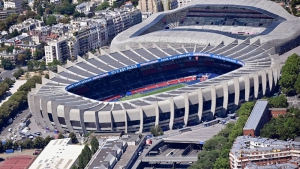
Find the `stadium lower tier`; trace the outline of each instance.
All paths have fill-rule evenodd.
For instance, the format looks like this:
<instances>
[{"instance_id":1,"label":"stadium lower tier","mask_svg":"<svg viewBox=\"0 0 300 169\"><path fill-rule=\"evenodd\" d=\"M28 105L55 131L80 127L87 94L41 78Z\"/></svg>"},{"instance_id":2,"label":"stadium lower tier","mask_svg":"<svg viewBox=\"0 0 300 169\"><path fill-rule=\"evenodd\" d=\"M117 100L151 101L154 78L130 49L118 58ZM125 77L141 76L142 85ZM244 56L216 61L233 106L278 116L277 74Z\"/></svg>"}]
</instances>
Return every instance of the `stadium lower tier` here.
<instances>
[{"instance_id":1,"label":"stadium lower tier","mask_svg":"<svg viewBox=\"0 0 300 169\"><path fill-rule=\"evenodd\" d=\"M166 62L151 65L141 68L134 69L116 74L96 80L91 82L77 87L68 91L75 94L96 100L107 101L115 100L124 96L129 92L134 93L143 91L147 88L151 88L151 89L168 85L175 84L179 81L187 77L203 73L207 73L222 74L232 71L240 67L240 65L233 63L217 60L210 58L185 58L174 61L174 60Z\"/></svg>"}]
</instances>

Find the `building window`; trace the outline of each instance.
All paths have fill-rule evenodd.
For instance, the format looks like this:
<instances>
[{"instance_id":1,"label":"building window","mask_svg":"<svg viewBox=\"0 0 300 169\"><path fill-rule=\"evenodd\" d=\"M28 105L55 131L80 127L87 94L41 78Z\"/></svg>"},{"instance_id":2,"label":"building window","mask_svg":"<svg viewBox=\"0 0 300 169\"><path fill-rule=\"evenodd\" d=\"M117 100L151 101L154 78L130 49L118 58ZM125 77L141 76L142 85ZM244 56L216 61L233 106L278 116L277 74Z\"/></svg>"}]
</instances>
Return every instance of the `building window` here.
<instances>
[{"instance_id":1,"label":"building window","mask_svg":"<svg viewBox=\"0 0 300 169\"><path fill-rule=\"evenodd\" d=\"M81 127L80 121L70 121L71 125L77 127Z\"/></svg>"},{"instance_id":2,"label":"building window","mask_svg":"<svg viewBox=\"0 0 300 169\"><path fill-rule=\"evenodd\" d=\"M64 117L58 117L58 120L60 124L65 125L66 125Z\"/></svg>"},{"instance_id":3,"label":"building window","mask_svg":"<svg viewBox=\"0 0 300 169\"><path fill-rule=\"evenodd\" d=\"M96 128L96 124L93 122L86 122L84 123L86 128Z\"/></svg>"}]
</instances>

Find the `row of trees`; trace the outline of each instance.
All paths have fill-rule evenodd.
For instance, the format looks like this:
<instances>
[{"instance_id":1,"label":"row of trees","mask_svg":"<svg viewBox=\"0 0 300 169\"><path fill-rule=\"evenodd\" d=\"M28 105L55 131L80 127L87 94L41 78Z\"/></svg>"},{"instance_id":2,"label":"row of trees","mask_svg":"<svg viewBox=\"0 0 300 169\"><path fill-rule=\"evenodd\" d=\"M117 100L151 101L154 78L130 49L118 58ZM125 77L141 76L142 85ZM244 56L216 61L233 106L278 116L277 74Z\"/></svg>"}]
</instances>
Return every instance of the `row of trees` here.
<instances>
[{"instance_id":1,"label":"row of trees","mask_svg":"<svg viewBox=\"0 0 300 169\"><path fill-rule=\"evenodd\" d=\"M262 137L265 137L275 139L285 140L289 139L293 139L298 136L300 135L300 110L297 108L296 108L293 107L289 109L287 114L286 115L280 116L277 118L272 118L271 121L264 126L260 133Z\"/></svg>"},{"instance_id":2,"label":"row of trees","mask_svg":"<svg viewBox=\"0 0 300 169\"><path fill-rule=\"evenodd\" d=\"M31 18L40 19L40 17L38 18L38 17L34 11L28 10L26 11L26 15L10 14L5 20L1 20L0 23L0 31L7 30L13 25L17 23L20 23L29 18Z\"/></svg>"},{"instance_id":3,"label":"row of trees","mask_svg":"<svg viewBox=\"0 0 300 169\"><path fill-rule=\"evenodd\" d=\"M73 164L72 169L84 169L87 165L91 159L94 154L96 153L99 148L99 143L96 137L94 135L91 140L91 150L88 145L85 145L85 146L80 155L79 154L78 162L78 166Z\"/></svg>"},{"instance_id":4,"label":"row of trees","mask_svg":"<svg viewBox=\"0 0 300 169\"><path fill-rule=\"evenodd\" d=\"M22 76L25 72L22 68L20 68L12 75L17 79Z\"/></svg>"},{"instance_id":5,"label":"row of trees","mask_svg":"<svg viewBox=\"0 0 300 169\"><path fill-rule=\"evenodd\" d=\"M33 142L32 139L27 139L24 141L17 141L13 142L12 140L6 140L5 144L3 146L0 142L0 153L3 152L8 149L12 149L17 150L20 146L23 149L30 149L34 148L41 149L45 147L50 141L54 139L53 137L48 136L44 139L43 137L36 137Z\"/></svg>"},{"instance_id":6,"label":"row of trees","mask_svg":"<svg viewBox=\"0 0 300 169\"><path fill-rule=\"evenodd\" d=\"M4 78L6 79L2 80L2 82L0 82L0 98L4 96L9 89L15 82L15 81L8 78Z\"/></svg>"},{"instance_id":7,"label":"row of trees","mask_svg":"<svg viewBox=\"0 0 300 169\"><path fill-rule=\"evenodd\" d=\"M14 116L18 113L26 108L27 108L28 104L27 99L27 95L31 88L35 87L36 83L42 84L41 83L41 77L39 76L33 76L33 77L26 82L26 83L21 86L20 87L17 92L12 95L9 99L0 106L0 126L1 126L8 121L9 118Z\"/></svg>"},{"instance_id":8,"label":"row of trees","mask_svg":"<svg viewBox=\"0 0 300 169\"><path fill-rule=\"evenodd\" d=\"M206 141L203 148L204 150L199 153L198 156L198 161L192 165L191 164L190 169L228 169L230 168L228 155L235 139L243 133L243 128L255 104L255 101L251 101L253 102L248 102L241 105L241 106L236 113L239 117L236 123L237 124L232 123L228 123L225 128L212 138Z\"/></svg>"},{"instance_id":9,"label":"row of trees","mask_svg":"<svg viewBox=\"0 0 300 169\"><path fill-rule=\"evenodd\" d=\"M300 56L296 54L292 54L286 61L285 64L282 68L281 73L281 78L279 81L280 87L281 85L281 90L284 94L288 95L299 94L300 92L300 75L299 77L300 69Z\"/></svg>"}]
</instances>

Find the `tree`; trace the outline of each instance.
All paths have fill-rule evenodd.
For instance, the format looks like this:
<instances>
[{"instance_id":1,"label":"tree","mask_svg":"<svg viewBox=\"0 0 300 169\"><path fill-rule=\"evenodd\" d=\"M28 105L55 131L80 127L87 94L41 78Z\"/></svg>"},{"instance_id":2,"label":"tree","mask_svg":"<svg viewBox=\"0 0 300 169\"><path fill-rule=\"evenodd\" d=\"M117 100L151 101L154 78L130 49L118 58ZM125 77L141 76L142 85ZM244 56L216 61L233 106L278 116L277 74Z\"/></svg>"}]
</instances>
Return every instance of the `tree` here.
<instances>
[{"instance_id":1,"label":"tree","mask_svg":"<svg viewBox=\"0 0 300 169\"><path fill-rule=\"evenodd\" d=\"M42 5L39 5L37 9L37 11L38 15L43 16L44 9L43 11Z\"/></svg>"},{"instance_id":2,"label":"tree","mask_svg":"<svg viewBox=\"0 0 300 169\"><path fill-rule=\"evenodd\" d=\"M300 77L298 74L298 77L294 85L295 91L296 89L297 94L300 94Z\"/></svg>"},{"instance_id":3,"label":"tree","mask_svg":"<svg viewBox=\"0 0 300 169\"><path fill-rule=\"evenodd\" d=\"M25 49L25 53L24 54L26 55L26 59L30 59L31 55L32 54L30 49Z\"/></svg>"},{"instance_id":4,"label":"tree","mask_svg":"<svg viewBox=\"0 0 300 169\"><path fill-rule=\"evenodd\" d=\"M27 62L27 66L28 70L33 70L34 66L33 62L29 60Z\"/></svg>"},{"instance_id":5,"label":"tree","mask_svg":"<svg viewBox=\"0 0 300 169\"><path fill-rule=\"evenodd\" d=\"M6 91L10 90L9 89L9 85L5 83L1 82L0 85L0 97L4 96L6 93Z\"/></svg>"},{"instance_id":6,"label":"tree","mask_svg":"<svg viewBox=\"0 0 300 169\"><path fill-rule=\"evenodd\" d=\"M29 149L33 148L33 141L30 139L25 140L22 144L22 148L25 149Z\"/></svg>"},{"instance_id":7,"label":"tree","mask_svg":"<svg viewBox=\"0 0 300 169\"><path fill-rule=\"evenodd\" d=\"M204 150L208 151L217 150L221 150L224 143L225 144L227 142L227 138L222 136L214 136L214 137L205 142L204 146L203 147Z\"/></svg>"},{"instance_id":8,"label":"tree","mask_svg":"<svg viewBox=\"0 0 300 169\"><path fill-rule=\"evenodd\" d=\"M47 145L50 141L54 139L55 138L51 137L48 135L44 140L44 145L47 146Z\"/></svg>"},{"instance_id":9,"label":"tree","mask_svg":"<svg viewBox=\"0 0 300 169\"><path fill-rule=\"evenodd\" d=\"M157 136L163 135L164 133L162 129L159 125L155 125L157 126L152 126L150 130L151 134L152 134L156 137Z\"/></svg>"},{"instance_id":10,"label":"tree","mask_svg":"<svg viewBox=\"0 0 300 169\"><path fill-rule=\"evenodd\" d=\"M8 59L2 58L1 61L1 67L5 70L9 70L13 69L14 66L13 65L12 61Z\"/></svg>"},{"instance_id":11,"label":"tree","mask_svg":"<svg viewBox=\"0 0 300 169\"><path fill-rule=\"evenodd\" d=\"M17 150L19 147L19 143L18 142L14 142L13 145L14 150Z\"/></svg>"},{"instance_id":12,"label":"tree","mask_svg":"<svg viewBox=\"0 0 300 169\"><path fill-rule=\"evenodd\" d=\"M214 169L230 169L230 165L228 157L226 158L218 158L214 164Z\"/></svg>"},{"instance_id":13,"label":"tree","mask_svg":"<svg viewBox=\"0 0 300 169\"><path fill-rule=\"evenodd\" d=\"M279 96L268 99L270 107L273 108L284 108L288 107L288 105L287 98L283 95L279 95Z\"/></svg>"},{"instance_id":14,"label":"tree","mask_svg":"<svg viewBox=\"0 0 300 169\"><path fill-rule=\"evenodd\" d=\"M36 148L43 148L44 146L44 139L41 137L36 137L33 143L33 147Z\"/></svg>"},{"instance_id":15,"label":"tree","mask_svg":"<svg viewBox=\"0 0 300 169\"><path fill-rule=\"evenodd\" d=\"M18 54L17 59L19 65L23 65L23 64L25 61L27 57L25 54Z\"/></svg>"},{"instance_id":16,"label":"tree","mask_svg":"<svg viewBox=\"0 0 300 169\"><path fill-rule=\"evenodd\" d=\"M12 140L6 140L5 144L3 146L4 150L11 149L13 145L13 144Z\"/></svg>"},{"instance_id":17,"label":"tree","mask_svg":"<svg viewBox=\"0 0 300 169\"><path fill-rule=\"evenodd\" d=\"M281 85L282 92L288 95L293 94L297 90L295 90L298 85L296 85L296 82L298 78L298 76L300 72L300 56L299 56L295 53L288 57L288 58L285 63L285 64L282 68L282 75L279 81L280 87Z\"/></svg>"},{"instance_id":18,"label":"tree","mask_svg":"<svg viewBox=\"0 0 300 169\"><path fill-rule=\"evenodd\" d=\"M50 25L51 26L55 24L57 24L56 19L56 17L52 15L49 15L46 20L46 25Z\"/></svg>"},{"instance_id":19,"label":"tree","mask_svg":"<svg viewBox=\"0 0 300 169\"><path fill-rule=\"evenodd\" d=\"M25 73L25 71L21 68L20 68L12 75L17 79Z\"/></svg>"},{"instance_id":20,"label":"tree","mask_svg":"<svg viewBox=\"0 0 300 169\"><path fill-rule=\"evenodd\" d=\"M85 145L85 146L81 153L79 157L78 166L79 164L78 168L80 169L84 169L90 160L92 156L92 153L89 147L87 146L89 145Z\"/></svg>"},{"instance_id":21,"label":"tree","mask_svg":"<svg viewBox=\"0 0 300 169\"><path fill-rule=\"evenodd\" d=\"M74 165L70 168L73 169L78 169L78 166L76 165Z\"/></svg>"},{"instance_id":22,"label":"tree","mask_svg":"<svg viewBox=\"0 0 300 169\"><path fill-rule=\"evenodd\" d=\"M94 155L99 148L99 143L96 137L94 135L91 140L91 150Z\"/></svg>"},{"instance_id":23,"label":"tree","mask_svg":"<svg viewBox=\"0 0 300 169\"><path fill-rule=\"evenodd\" d=\"M47 79L49 79L50 78L48 72L47 75L46 73L44 77Z\"/></svg>"},{"instance_id":24,"label":"tree","mask_svg":"<svg viewBox=\"0 0 300 169\"><path fill-rule=\"evenodd\" d=\"M44 52L39 49L36 49L36 51L34 51L33 56L34 59L36 60L40 59L44 56Z\"/></svg>"},{"instance_id":25,"label":"tree","mask_svg":"<svg viewBox=\"0 0 300 169\"><path fill-rule=\"evenodd\" d=\"M95 11L104 10L108 8L109 6L110 8L110 6L108 1L104 1L104 2L100 4L100 5L95 8Z\"/></svg>"},{"instance_id":26,"label":"tree","mask_svg":"<svg viewBox=\"0 0 300 169\"><path fill-rule=\"evenodd\" d=\"M63 139L64 137L60 132L58 135L58 139Z\"/></svg>"},{"instance_id":27,"label":"tree","mask_svg":"<svg viewBox=\"0 0 300 169\"><path fill-rule=\"evenodd\" d=\"M69 135L69 138L71 138L72 143L77 143L77 141L76 134L73 132L72 131Z\"/></svg>"},{"instance_id":28,"label":"tree","mask_svg":"<svg viewBox=\"0 0 300 169\"><path fill-rule=\"evenodd\" d=\"M5 79L1 82L8 84L9 88L10 87L15 83L15 81L11 79L6 77L7 78L3 78Z\"/></svg>"},{"instance_id":29,"label":"tree","mask_svg":"<svg viewBox=\"0 0 300 169\"><path fill-rule=\"evenodd\" d=\"M40 70L45 70L46 68L46 62L45 61L41 61L40 66Z\"/></svg>"}]
</instances>

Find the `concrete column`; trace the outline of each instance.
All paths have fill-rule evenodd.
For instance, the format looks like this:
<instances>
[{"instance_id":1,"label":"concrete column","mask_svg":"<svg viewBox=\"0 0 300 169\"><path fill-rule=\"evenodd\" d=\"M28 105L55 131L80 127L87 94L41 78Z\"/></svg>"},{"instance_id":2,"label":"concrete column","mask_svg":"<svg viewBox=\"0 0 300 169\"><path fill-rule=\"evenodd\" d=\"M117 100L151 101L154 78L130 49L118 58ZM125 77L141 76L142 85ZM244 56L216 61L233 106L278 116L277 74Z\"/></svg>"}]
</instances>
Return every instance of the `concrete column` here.
<instances>
[{"instance_id":1,"label":"concrete column","mask_svg":"<svg viewBox=\"0 0 300 169\"><path fill-rule=\"evenodd\" d=\"M55 124L56 129L61 133L64 133L64 131L62 127L61 126L61 125L58 120L57 108L59 104L55 101L52 101L51 104L52 114L53 120Z\"/></svg>"},{"instance_id":2,"label":"concrete column","mask_svg":"<svg viewBox=\"0 0 300 169\"><path fill-rule=\"evenodd\" d=\"M201 122L201 120L203 112L203 96L202 89L201 88L197 90L198 94L198 104L199 102L198 107L198 114L199 122Z\"/></svg>"},{"instance_id":3,"label":"concrete column","mask_svg":"<svg viewBox=\"0 0 300 169\"><path fill-rule=\"evenodd\" d=\"M239 105L240 91L240 89L239 78L235 78L234 80L233 78L234 85L235 97L234 102L234 106L232 107L232 111L233 113L236 109L237 111L237 109Z\"/></svg>"},{"instance_id":4,"label":"concrete column","mask_svg":"<svg viewBox=\"0 0 300 169\"><path fill-rule=\"evenodd\" d=\"M159 125L159 110L158 103L157 100L154 104L155 108L155 125Z\"/></svg>"},{"instance_id":5,"label":"concrete column","mask_svg":"<svg viewBox=\"0 0 300 169\"><path fill-rule=\"evenodd\" d=\"M98 131L100 131L99 120L98 111L95 111L95 122L97 130Z\"/></svg>"},{"instance_id":6,"label":"concrete column","mask_svg":"<svg viewBox=\"0 0 300 169\"><path fill-rule=\"evenodd\" d=\"M109 111L110 117L111 126L111 130L112 132L114 127L113 126L114 119L113 118L112 111Z\"/></svg>"},{"instance_id":7,"label":"concrete column","mask_svg":"<svg viewBox=\"0 0 300 169\"><path fill-rule=\"evenodd\" d=\"M187 127L189 116L189 103L188 94L186 93L183 94L184 98L185 108L184 121L184 123Z\"/></svg>"},{"instance_id":8,"label":"concrete column","mask_svg":"<svg viewBox=\"0 0 300 169\"><path fill-rule=\"evenodd\" d=\"M223 81L225 82L222 82L221 84L223 88L223 105L222 112L222 116L225 116L227 114L228 102L229 95L228 92L229 94L228 90L228 86L227 82Z\"/></svg>"},{"instance_id":9,"label":"concrete column","mask_svg":"<svg viewBox=\"0 0 300 169\"><path fill-rule=\"evenodd\" d=\"M276 68L271 69L273 70L273 71L274 85L277 86L278 80L278 76L279 76L278 72Z\"/></svg>"},{"instance_id":10,"label":"concrete column","mask_svg":"<svg viewBox=\"0 0 300 169\"><path fill-rule=\"evenodd\" d=\"M210 89L211 87L211 110L213 117L215 116L216 106L216 98L217 100L216 95L216 91L215 86L211 86Z\"/></svg>"},{"instance_id":11,"label":"concrete column","mask_svg":"<svg viewBox=\"0 0 300 169\"><path fill-rule=\"evenodd\" d=\"M72 108L73 107L64 105L64 116L66 125L69 131L70 132L74 132L73 128L70 121L70 111ZM80 120L81 125L83 133L85 134L86 132L87 131L83 129L83 124L81 123L85 120L82 118L84 118L82 114L79 112Z\"/></svg>"},{"instance_id":12,"label":"concrete column","mask_svg":"<svg viewBox=\"0 0 300 169\"><path fill-rule=\"evenodd\" d=\"M127 116L128 118L127 112L124 108L124 115L125 129L125 133L128 133L128 119Z\"/></svg>"},{"instance_id":13,"label":"concrete column","mask_svg":"<svg viewBox=\"0 0 300 169\"><path fill-rule=\"evenodd\" d=\"M245 101L249 101L250 91L250 82L249 77L250 76L247 75L243 76L243 77L245 85Z\"/></svg>"},{"instance_id":14,"label":"concrete column","mask_svg":"<svg viewBox=\"0 0 300 169\"><path fill-rule=\"evenodd\" d=\"M174 112L175 114L174 107L174 102L173 97L171 97L169 98L170 106L170 116L169 127L171 131L173 129L174 119Z\"/></svg>"},{"instance_id":15,"label":"concrete column","mask_svg":"<svg viewBox=\"0 0 300 169\"><path fill-rule=\"evenodd\" d=\"M253 75L254 85L254 98L257 99L258 98L259 86L259 80L258 73L254 73Z\"/></svg>"},{"instance_id":16,"label":"concrete column","mask_svg":"<svg viewBox=\"0 0 300 169\"><path fill-rule=\"evenodd\" d=\"M36 96L34 96L34 110L36 113L37 120L36 118L36 120L38 124L39 124L44 128L47 126L41 114L40 103L40 98Z\"/></svg>"},{"instance_id":17,"label":"concrete column","mask_svg":"<svg viewBox=\"0 0 300 169\"><path fill-rule=\"evenodd\" d=\"M269 87L269 91L270 93L273 89L273 82L274 78L273 77L273 73L272 69L268 69L267 71L268 75L268 81Z\"/></svg>"},{"instance_id":18,"label":"concrete column","mask_svg":"<svg viewBox=\"0 0 300 169\"><path fill-rule=\"evenodd\" d=\"M262 81L262 93L264 97L266 94L267 80L266 71L264 70L260 72Z\"/></svg>"},{"instance_id":19,"label":"concrete column","mask_svg":"<svg viewBox=\"0 0 300 169\"><path fill-rule=\"evenodd\" d=\"M140 112L140 126L139 133L142 133L143 131L143 120L144 118L143 111L142 107L138 107L138 108Z\"/></svg>"},{"instance_id":20,"label":"concrete column","mask_svg":"<svg viewBox=\"0 0 300 169\"><path fill-rule=\"evenodd\" d=\"M50 131L53 131L54 129L54 127L52 125L48 115L47 104L49 100L45 98L43 98L42 100L41 98L41 103L43 116L46 124Z\"/></svg>"},{"instance_id":21,"label":"concrete column","mask_svg":"<svg viewBox=\"0 0 300 169\"><path fill-rule=\"evenodd\" d=\"M85 126L84 121L84 110L80 110L79 112L80 116L80 121L82 130L85 135L87 132L88 132Z\"/></svg>"},{"instance_id":22,"label":"concrete column","mask_svg":"<svg viewBox=\"0 0 300 169\"><path fill-rule=\"evenodd\" d=\"M38 122L37 116L34 106L35 102L34 101L34 94L33 96L30 92L28 95L28 103L29 109L32 115L37 122Z\"/></svg>"}]
</instances>

